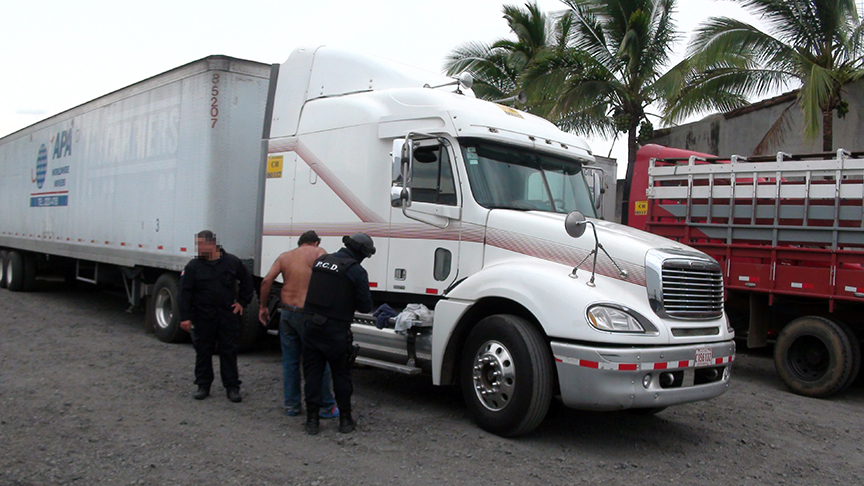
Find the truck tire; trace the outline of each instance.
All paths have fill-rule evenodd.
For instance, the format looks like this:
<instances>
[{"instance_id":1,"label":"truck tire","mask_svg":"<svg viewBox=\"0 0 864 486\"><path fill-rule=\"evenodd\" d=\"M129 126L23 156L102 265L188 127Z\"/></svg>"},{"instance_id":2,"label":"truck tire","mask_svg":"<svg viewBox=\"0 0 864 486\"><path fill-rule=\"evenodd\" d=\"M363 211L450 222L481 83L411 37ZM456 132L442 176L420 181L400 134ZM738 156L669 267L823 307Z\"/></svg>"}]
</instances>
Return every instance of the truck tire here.
<instances>
[{"instance_id":1,"label":"truck tire","mask_svg":"<svg viewBox=\"0 0 864 486\"><path fill-rule=\"evenodd\" d=\"M32 291L35 287L35 261L31 255L20 252L16 250L12 250L7 253L5 261L6 262L4 274L7 288L13 292Z\"/></svg>"},{"instance_id":2,"label":"truck tire","mask_svg":"<svg viewBox=\"0 0 864 486\"><path fill-rule=\"evenodd\" d=\"M0 288L6 288L7 286L5 275L6 275L6 271L7 251L5 250L0 250Z\"/></svg>"},{"instance_id":3,"label":"truck tire","mask_svg":"<svg viewBox=\"0 0 864 486\"><path fill-rule=\"evenodd\" d=\"M180 327L179 298L179 279L177 275L172 273L163 273L157 280L154 286L152 297L148 299L148 305L153 307L147 311L152 320L151 325L157 338L161 341L169 343L183 342L189 338L189 334Z\"/></svg>"},{"instance_id":4,"label":"truck tire","mask_svg":"<svg viewBox=\"0 0 864 486\"><path fill-rule=\"evenodd\" d=\"M258 309L259 307L257 295L253 295L252 301L244 310L243 315L238 317L240 326L239 333L238 352L245 352L251 350L256 343L264 329L261 325L258 319Z\"/></svg>"},{"instance_id":5,"label":"truck tire","mask_svg":"<svg viewBox=\"0 0 864 486\"><path fill-rule=\"evenodd\" d=\"M852 329L847 324L840 322L836 322L839 326L846 334L849 340L852 352L852 371L849 378L846 383L840 390L844 390L852 386L857 382L860 375L861 361L862 357L861 352L860 340Z\"/></svg>"},{"instance_id":6,"label":"truck tire","mask_svg":"<svg viewBox=\"0 0 864 486\"><path fill-rule=\"evenodd\" d=\"M492 315L481 320L471 331L466 342L461 361L460 378L463 395L469 414L480 427L492 433L505 437L523 435L531 432L543 421L550 406L553 388L553 363L549 348L542 335L524 319L513 315Z\"/></svg>"},{"instance_id":7,"label":"truck tire","mask_svg":"<svg viewBox=\"0 0 864 486\"><path fill-rule=\"evenodd\" d=\"M854 366L860 359L858 348L841 325L828 319L814 316L806 316L795 320L784 327L778 335L774 355L775 366L780 377L790 390L797 394L810 397L820 398L829 396L840 391L852 383L855 377Z\"/></svg>"}]
</instances>

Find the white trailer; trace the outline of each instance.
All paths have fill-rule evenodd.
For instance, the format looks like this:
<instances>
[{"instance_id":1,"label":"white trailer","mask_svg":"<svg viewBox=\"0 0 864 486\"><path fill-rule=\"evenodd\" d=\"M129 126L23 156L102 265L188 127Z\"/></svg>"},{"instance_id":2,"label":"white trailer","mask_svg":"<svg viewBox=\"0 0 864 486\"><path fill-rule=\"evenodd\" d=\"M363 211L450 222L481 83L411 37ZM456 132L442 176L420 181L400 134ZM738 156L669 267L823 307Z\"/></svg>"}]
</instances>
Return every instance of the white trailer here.
<instances>
[{"instance_id":1,"label":"white trailer","mask_svg":"<svg viewBox=\"0 0 864 486\"><path fill-rule=\"evenodd\" d=\"M296 50L284 64L272 67L214 56L106 96L0 140L3 202L18 204L0 220L0 244L6 252L4 283L18 289L32 279L32 267L64 256L77 264L79 278L96 263L120 269L130 289L130 302L146 294L160 339L177 339L176 271L191 255L193 233L208 227L218 232L225 247L248 261L255 277L309 228L318 232L327 251L338 250L342 236L362 230L374 238L378 253L365 262L375 302L399 309L420 302L434 310L434 318L397 333L393 327L376 328L373 316L358 315L353 328L361 363L408 374L429 372L435 385L460 384L471 415L481 427L502 435L522 435L538 427L554 398L571 407L598 410L638 409L654 413L670 405L716 397L727 390L735 345L722 305L722 275L715 260L682 244L596 218L591 193L599 194L600 185L587 183L582 168L595 160L583 139L562 132L547 121L513 108L476 99L466 82L379 59L322 47ZM175 147L165 158L109 157L112 138L107 110L87 125L85 117L137 96L148 96L127 110L150 120L150 101L178 105L170 144L146 138L120 154L141 154L142 146ZM69 164L68 189L52 188L66 146L61 133L57 159L51 135L67 130L73 155L94 153ZM163 97L147 94L170 81L179 85ZM170 222L171 235L158 235L153 225L162 218ZM74 145L93 140L89 153ZM115 133L137 133L134 124ZM63 226L74 209L80 216ZM279 297L263 296L274 307ZM69 199L38 199L64 195Z\"/></svg>"},{"instance_id":2,"label":"white trailer","mask_svg":"<svg viewBox=\"0 0 864 486\"><path fill-rule=\"evenodd\" d=\"M159 305L150 320L160 338L171 342L182 338L184 332L171 322L176 311L175 294L178 273L195 254L194 234L208 227L217 233L223 246L251 265L260 260L260 230L263 177L262 141L271 65L213 55L129 86L47 119L0 139L0 245L3 249L3 284L15 290L32 289L36 273L59 268L69 277L94 283L122 279L132 305L140 305L143 297L156 294ZM258 333L254 322L244 338L246 346Z\"/></svg>"}]
</instances>

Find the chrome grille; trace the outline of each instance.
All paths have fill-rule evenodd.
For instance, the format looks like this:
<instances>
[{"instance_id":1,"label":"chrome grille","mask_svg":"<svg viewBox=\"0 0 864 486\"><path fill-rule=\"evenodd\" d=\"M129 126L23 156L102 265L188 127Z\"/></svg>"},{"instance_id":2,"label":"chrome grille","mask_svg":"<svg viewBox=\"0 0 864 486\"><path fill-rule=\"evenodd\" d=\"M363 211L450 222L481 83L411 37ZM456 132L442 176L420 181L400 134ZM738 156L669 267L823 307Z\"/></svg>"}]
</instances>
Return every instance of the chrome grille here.
<instances>
[{"instance_id":1,"label":"chrome grille","mask_svg":"<svg viewBox=\"0 0 864 486\"><path fill-rule=\"evenodd\" d=\"M694 265L692 261L682 260L665 260L662 267L662 304L667 316L685 319L703 319L720 317L723 312L723 278L719 266L715 263L711 265Z\"/></svg>"}]
</instances>

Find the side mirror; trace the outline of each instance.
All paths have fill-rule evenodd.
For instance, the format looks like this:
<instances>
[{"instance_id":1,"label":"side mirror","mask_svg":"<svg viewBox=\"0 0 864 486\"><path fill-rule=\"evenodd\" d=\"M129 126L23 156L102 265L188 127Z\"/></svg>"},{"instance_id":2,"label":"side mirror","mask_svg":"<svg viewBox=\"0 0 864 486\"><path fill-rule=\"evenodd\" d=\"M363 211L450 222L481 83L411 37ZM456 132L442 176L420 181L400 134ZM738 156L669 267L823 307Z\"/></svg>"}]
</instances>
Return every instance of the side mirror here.
<instances>
[{"instance_id":1,"label":"side mirror","mask_svg":"<svg viewBox=\"0 0 864 486\"><path fill-rule=\"evenodd\" d=\"M602 205L603 201L603 194L605 193L605 189L603 186L603 181L601 173L594 172L592 175L594 202L595 209L600 209Z\"/></svg>"},{"instance_id":2,"label":"side mirror","mask_svg":"<svg viewBox=\"0 0 864 486\"><path fill-rule=\"evenodd\" d=\"M584 233L587 227L585 215L576 209L567 215L565 219L565 229L569 236L573 238L580 238Z\"/></svg>"},{"instance_id":3,"label":"side mirror","mask_svg":"<svg viewBox=\"0 0 864 486\"><path fill-rule=\"evenodd\" d=\"M395 139L393 142L392 154L392 163L391 170L392 182L390 198L391 200L391 207L401 207L406 208L411 206L411 201L410 184L412 177L412 159L413 157L412 144L410 140L406 143L406 139Z\"/></svg>"},{"instance_id":4,"label":"side mirror","mask_svg":"<svg viewBox=\"0 0 864 486\"><path fill-rule=\"evenodd\" d=\"M392 159L391 168L391 181L395 182L400 181L402 157L402 150L405 142L404 139L394 139L391 154Z\"/></svg>"},{"instance_id":5,"label":"side mirror","mask_svg":"<svg viewBox=\"0 0 864 486\"><path fill-rule=\"evenodd\" d=\"M391 188L390 197L391 207L396 208L402 207L402 201L401 194L402 188L398 186L394 185Z\"/></svg>"},{"instance_id":6,"label":"side mirror","mask_svg":"<svg viewBox=\"0 0 864 486\"><path fill-rule=\"evenodd\" d=\"M411 195L410 188L403 187L401 188L400 197L401 205L404 207L411 207Z\"/></svg>"}]
</instances>

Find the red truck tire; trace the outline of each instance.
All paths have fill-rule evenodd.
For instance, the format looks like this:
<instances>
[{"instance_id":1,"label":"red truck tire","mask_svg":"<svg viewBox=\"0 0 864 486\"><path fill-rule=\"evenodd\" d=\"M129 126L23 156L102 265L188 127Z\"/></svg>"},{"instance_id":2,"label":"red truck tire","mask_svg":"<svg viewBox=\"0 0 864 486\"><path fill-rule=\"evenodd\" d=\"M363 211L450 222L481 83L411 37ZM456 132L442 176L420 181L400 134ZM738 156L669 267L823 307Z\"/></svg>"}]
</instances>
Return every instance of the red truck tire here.
<instances>
[{"instance_id":1,"label":"red truck tire","mask_svg":"<svg viewBox=\"0 0 864 486\"><path fill-rule=\"evenodd\" d=\"M859 371L861 357L859 344L853 333L845 325L825 318L814 316L807 316L796 319L784 327L778 336L774 354L775 365L778 373L784 382L794 393L810 397L823 398L843 390L853 383Z\"/></svg>"}]
</instances>

